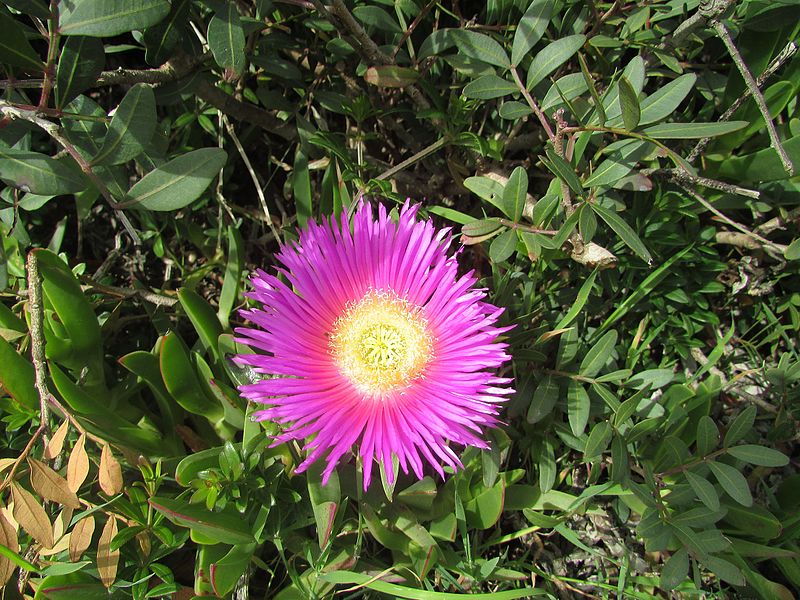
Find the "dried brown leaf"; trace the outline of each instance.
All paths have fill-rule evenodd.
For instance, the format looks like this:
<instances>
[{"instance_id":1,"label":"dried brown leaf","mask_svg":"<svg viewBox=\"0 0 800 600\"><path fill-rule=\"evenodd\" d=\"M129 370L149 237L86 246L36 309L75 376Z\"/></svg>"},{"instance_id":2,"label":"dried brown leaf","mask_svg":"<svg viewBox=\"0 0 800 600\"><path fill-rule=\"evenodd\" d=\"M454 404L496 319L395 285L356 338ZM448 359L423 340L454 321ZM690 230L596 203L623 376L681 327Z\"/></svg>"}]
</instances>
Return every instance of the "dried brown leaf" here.
<instances>
[{"instance_id":1,"label":"dried brown leaf","mask_svg":"<svg viewBox=\"0 0 800 600\"><path fill-rule=\"evenodd\" d=\"M85 551L90 547L95 527L95 520L93 515L89 515L75 524L71 533L69 548L70 562L77 562Z\"/></svg>"},{"instance_id":2,"label":"dried brown leaf","mask_svg":"<svg viewBox=\"0 0 800 600\"><path fill-rule=\"evenodd\" d=\"M44 509L37 499L29 492L12 481L12 495L14 503L13 516L24 529L45 548L52 548L54 543L52 526Z\"/></svg>"},{"instance_id":3,"label":"dried brown leaf","mask_svg":"<svg viewBox=\"0 0 800 600\"><path fill-rule=\"evenodd\" d=\"M44 453L44 458L51 460L57 457L61 453L65 439L69 429L69 423L66 419L57 430L49 442Z\"/></svg>"},{"instance_id":4,"label":"dried brown leaf","mask_svg":"<svg viewBox=\"0 0 800 600\"><path fill-rule=\"evenodd\" d=\"M17 533L13 526L11 525L2 513L0 513L0 543L16 553L20 549L17 537ZM16 567L14 563L4 556L0 556L0 590L9 581Z\"/></svg>"},{"instance_id":5,"label":"dried brown leaf","mask_svg":"<svg viewBox=\"0 0 800 600\"><path fill-rule=\"evenodd\" d=\"M111 451L110 446L106 443L101 452L101 456L99 468L99 483L102 490L109 496L113 496L119 493L123 487L123 482L121 468L119 463L113 455Z\"/></svg>"},{"instance_id":6,"label":"dried brown leaf","mask_svg":"<svg viewBox=\"0 0 800 600\"><path fill-rule=\"evenodd\" d=\"M101 581L106 588L109 588L113 583L115 579L118 565L120 552L119 549L111 551L110 546L111 542L117 533L117 524L115 516L110 516L104 527L98 542L97 557L97 566Z\"/></svg>"},{"instance_id":7,"label":"dried brown leaf","mask_svg":"<svg viewBox=\"0 0 800 600\"><path fill-rule=\"evenodd\" d=\"M76 493L87 477L89 470L89 459L85 449L85 442L86 438L85 434L81 434L70 455L67 468L67 480L69 488L72 492Z\"/></svg>"},{"instance_id":8,"label":"dried brown leaf","mask_svg":"<svg viewBox=\"0 0 800 600\"><path fill-rule=\"evenodd\" d=\"M80 507L80 503L78 498L75 493L71 490L66 480L47 465L35 459L29 457L28 460L30 467L30 478L33 489L44 499L56 502L65 506L75 509Z\"/></svg>"}]
</instances>

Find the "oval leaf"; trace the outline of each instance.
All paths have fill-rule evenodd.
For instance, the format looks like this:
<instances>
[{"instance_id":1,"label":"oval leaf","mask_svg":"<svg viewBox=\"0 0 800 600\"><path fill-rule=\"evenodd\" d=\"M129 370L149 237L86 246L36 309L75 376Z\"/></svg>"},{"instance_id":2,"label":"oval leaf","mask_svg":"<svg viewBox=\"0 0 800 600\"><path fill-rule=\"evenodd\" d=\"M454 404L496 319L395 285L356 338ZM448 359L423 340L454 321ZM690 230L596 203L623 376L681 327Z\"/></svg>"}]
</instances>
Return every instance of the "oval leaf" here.
<instances>
[{"instance_id":1,"label":"oval leaf","mask_svg":"<svg viewBox=\"0 0 800 600\"><path fill-rule=\"evenodd\" d=\"M518 65L529 51L541 38L545 31L550 20L554 4L554 0L533 0L524 14L517 26L513 42L511 60L514 65Z\"/></svg>"},{"instance_id":2,"label":"oval leaf","mask_svg":"<svg viewBox=\"0 0 800 600\"><path fill-rule=\"evenodd\" d=\"M468 30L452 30L451 35L460 51L465 55L471 58L493 65L505 68L509 68L511 64L507 55L500 44L487 35Z\"/></svg>"},{"instance_id":3,"label":"oval leaf","mask_svg":"<svg viewBox=\"0 0 800 600\"><path fill-rule=\"evenodd\" d=\"M527 75L526 87L530 90L547 76L572 57L583 45L586 39L585 35L580 34L563 37L551 43L538 53L534 58L529 67Z\"/></svg>"},{"instance_id":4,"label":"oval leaf","mask_svg":"<svg viewBox=\"0 0 800 600\"><path fill-rule=\"evenodd\" d=\"M63 159L54 159L43 154L10 148L0 148L0 179L10 186L39 195L48 195L52 196L78 193L87 187L83 176L73 163Z\"/></svg>"},{"instance_id":5,"label":"oval leaf","mask_svg":"<svg viewBox=\"0 0 800 600\"><path fill-rule=\"evenodd\" d=\"M159 22L169 13L170 5L168 0L73 0L59 3L60 17L60 34L65 35L82 35L98 37L112 37L126 32L145 28Z\"/></svg>"},{"instance_id":6,"label":"oval leaf","mask_svg":"<svg viewBox=\"0 0 800 600\"><path fill-rule=\"evenodd\" d=\"M146 84L140 83L135 85L128 91L118 107L109 125L108 130L99 153L93 159L94 164L114 165L126 162L141 154L145 145L149 143L155 130L157 119L155 104L155 98L152 88Z\"/></svg>"},{"instance_id":7,"label":"oval leaf","mask_svg":"<svg viewBox=\"0 0 800 600\"><path fill-rule=\"evenodd\" d=\"M66 480L47 465L39 461L29 457L28 462L30 466L30 478L33 489L43 498L47 500L53 501L73 509L80 508L80 503L77 496L70 488Z\"/></svg>"},{"instance_id":8,"label":"oval leaf","mask_svg":"<svg viewBox=\"0 0 800 600\"><path fill-rule=\"evenodd\" d=\"M14 505L13 510L13 517L36 541L46 548L52 548L54 543L52 526L44 509L40 503L30 492L19 486L16 482L12 482L11 486Z\"/></svg>"},{"instance_id":9,"label":"oval leaf","mask_svg":"<svg viewBox=\"0 0 800 600\"><path fill-rule=\"evenodd\" d=\"M215 60L220 67L230 70L237 74L242 74L245 64L245 37L240 16L235 2L225 2L220 4L220 8L211 19L208 26L207 37L208 43Z\"/></svg>"}]
</instances>

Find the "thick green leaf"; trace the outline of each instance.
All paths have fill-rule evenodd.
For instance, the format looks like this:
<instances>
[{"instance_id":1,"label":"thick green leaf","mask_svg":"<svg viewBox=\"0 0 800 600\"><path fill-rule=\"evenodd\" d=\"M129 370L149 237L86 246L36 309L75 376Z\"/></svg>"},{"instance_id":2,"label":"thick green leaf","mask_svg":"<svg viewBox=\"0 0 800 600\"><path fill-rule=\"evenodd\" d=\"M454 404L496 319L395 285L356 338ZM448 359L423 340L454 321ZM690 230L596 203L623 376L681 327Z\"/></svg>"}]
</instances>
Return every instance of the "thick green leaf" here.
<instances>
[{"instance_id":1,"label":"thick green leaf","mask_svg":"<svg viewBox=\"0 0 800 600\"><path fill-rule=\"evenodd\" d=\"M28 71L41 73L44 69L44 64L26 38L24 29L7 12L0 12L0 63L5 63L13 66L20 67Z\"/></svg>"},{"instance_id":2,"label":"thick green leaf","mask_svg":"<svg viewBox=\"0 0 800 600\"><path fill-rule=\"evenodd\" d=\"M224 327L228 326L230 314L239 297L242 279L241 275L244 268L245 251L244 242L238 228L230 225L227 232L228 246L228 255L222 288L219 299L219 305L217 315L220 322Z\"/></svg>"},{"instance_id":3,"label":"thick green leaf","mask_svg":"<svg viewBox=\"0 0 800 600\"><path fill-rule=\"evenodd\" d=\"M10 343L0 336L0 384L5 392L9 394L22 406L30 410L38 410L39 400L36 390L34 368L30 361L20 355Z\"/></svg>"},{"instance_id":4,"label":"thick green leaf","mask_svg":"<svg viewBox=\"0 0 800 600\"><path fill-rule=\"evenodd\" d=\"M713 485L705 478L695 474L690 471L685 471L685 475L687 480L700 501L712 511L717 511L720 507L720 500L717 492Z\"/></svg>"},{"instance_id":5,"label":"thick green leaf","mask_svg":"<svg viewBox=\"0 0 800 600\"><path fill-rule=\"evenodd\" d=\"M746 580L740 569L730 562L721 558L713 556L703 556L701 562L721 579L735 586L745 586Z\"/></svg>"},{"instance_id":6,"label":"thick green leaf","mask_svg":"<svg viewBox=\"0 0 800 600\"><path fill-rule=\"evenodd\" d=\"M119 105L109 125L107 133L100 151L93 159L93 164L112 165L124 163L138 156L150 141L156 128L157 120L155 98L152 88L146 84L139 83L130 88Z\"/></svg>"},{"instance_id":7,"label":"thick green leaf","mask_svg":"<svg viewBox=\"0 0 800 600\"><path fill-rule=\"evenodd\" d=\"M576 436L582 435L588 422L591 403L589 396L583 384L573 379L568 380L567 397L568 419L572 433Z\"/></svg>"},{"instance_id":8,"label":"thick green leaf","mask_svg":"<svg viewBox=\"0 0 800 600\"><path fill-rule=\"evenodd\" d=\"M502 198L503 212L511 219L515 222L519 221L522 215L527 197L528 183L528 178L527 173L523 167L519 166L514 169L504 188Z\"/></svg>"},{"instance_id":9,"label":"thick green leaf","mask_svg":"<svg viewBox=\"0 0 800 600\"><path fill-rule=\"evenodd\" d=\"M609 360L617 342L618 335L616 330L611 330L604 335L589 349L581 363L579 370L580 375L584 377L591 378L595 376Z\"/></svg>"},{"instance_id":10,"label":"thick green leaf","mask_svg":"<svg viewBox=\"0 0 800 600\"><path fill-rule=\"evenodd\" d=\"M211 19L208 26L207 37L208 43L217 64L224 69L229 69L237 74L241 74L245 66L245 37L240 16L235 2L225 2L220 4L220 8Z\"/></svg>"},{"instance_id":11,"label":"thick green leaf","mask_svg":"<svg viewBox=\"0 0 800 600\"><path fill-rule=\"evenodd\" d=\"M738 470L731 466L717 461L708 462L709 467L725 492L733 499L740 504L747 507L752 506L753 502L753 498L746 479Z\"/></svg>"},{"instance_id":12,"label":"thick green leaf","mask_svg":"<svg viewBox=\"0 0 800 600\"><path fill-rule=\"evenodd\" d=\"M586 37L581 34L576 35L572 35L561 38L551 43L539 52L532 61L529 67L527 75L526 87L530 90L547 76L572 57L585 43Z\"/></svg>"},{"instance_id":13,"label":"thick green leaf","mask_svg":"<svg viewBox=\"0 0 800 600\"><path fill-rule=\"evenodd\" d=\"M317 461L309 467L307 478L309 497L317 527L318 542L321 549L326 547L330 539L338 507L341 502L341 494L338 473L334 471L324 486L322 482L322 473L326 466L325 461Z\"/></svg>"},{"instance_id":14,"label":"thick green leaf","mask_svg":"<svg viewBox=\"0 0 800 600\"><path fill-rule=\"evenodd\" d=\"M224 332L216 314L211 306L207 301L194 291L184 287L177 292L180 302L198 334L203 347L215 360L219 360L218 338Z\"/></svg>"},{"instance_id":15,"label":"thick green leaf","mask_svg":"<svg viewBox=\"0 0 800 600\"><path fill-rule=\"evenodd\" d=\"M619 103L624 125L627 130L632 131L636 128L640 120L641 112L636 92L626 77L622 76L619 80Z\"/></svg>"},{"instance_id":16,"label":"thick green leaf","mask_svg":"<svg viewBox=\"0 0 800 600\"><path fill-rule=\"evenodd\" d=\"M697 451L700 456L705 456L714 450L719 442L719 431L717 426L713 419L706 415L702 415L698 421L697 426L696 437Z\"/></svg>"},{"instance_id":17,"label":"thick green leaf","mask_svg":"<svg viewBox=\"0 0 800 600\"><path fill-rule=\"evenodd\" d=\"M311 182L308 164L308 157L302 150L301 146L298 146L295 156L292 175L291 176L298 225L304 227L311 216L312 210L312 197Z\"/></svg>"},{"instance_id":18,"label":"thick green leaf","mask_svg":"<svg viewBox=\"0 0 800 600\"><path fill-rule=\"evenodd\" d=\"M187 527L221 543L232 544L249 544L255 542L250 529L249 523L236 510L226 510L218 512L209 511L203 505L191 504L171 498L161 497L151 497L148 502L152 507L164 515L172 522L183 527Z\"/></svg>"},{"instance_id":19,"label":"thick green leaf","mask_svg":"<svg viewBox=\"0 0 800 600\"><path fill-rule=\"evenodd\" d=\"M55 196L66 194L75 194L85 189L87 185L82 175L70 158L60 159L55 159L39 153L9 148L0 148L0 179L8 185L34 194Z\"/></svg>"},{"instance_id":20,"label":"thick green leaf","mask_svg":"<svg viewBox=\"0 0 800 600\"><path fill-rule=\"evenodd\" d=\"M159 22L169 13L170 5L169 0L62 0L59 5L60 15L60 31L62 35L82 35L98 37L110 37L134 30L143 29Z\"/></svg>"},{"instance_id":21,"label":"thick green leaf","mask_svg":"<svg viewBox=\"0 0 800 600\"><path fill-rule=\"evenodd\" d=\"M745 437L752 429L756 415L756 407L751 405L740 412L734 419L729 426L724 438L723 445L729 447L735 444Z\"/></svg>"},{"instance_id":22,"label":"thick green leaf","mask_svg":"<svg viewBox=\"0 0 800 600\"><path fill-rule=\"evenodd\" d=\"M504 504L505 494L505 484L503 479L499 479L495 485L490 488L485 488L472 499L465 503L464 508L468 526L480 529L487 529L497 523L502 513Z\"/></svg>"},{"instance_id":23,"label":"thick green leaf","mask_svg":"<svg viewBox=\"0 0 800 600\"><path fill-rule=\"evenodd\" d=\"M684 74L672 81L644 99L641 103L641 112L640 125L647 125L664 119L671 115L694 87L697 79L696 74Z\"/></svg>"},{"instance_id":24,"label":"thick green leaf","mask_svg":"<svg viewBox=\"0 0 800 600\"><path fill-rule=\"evenodd\" d=\"M227 160L227 154L221 148L202 148L182 155L153 170L132 186L128 194L131 203L138 207L156 211L172 211L185 207L196 199L203 193L225 164Z\"/></svg>"},{"instance_id":25,"label":"thick green leaf","mask_svg":"<svg viewBox=\"0 0 800 600\"><path fill-rule=\"evenodd\" d=\"M516 84L512 82L493 74L488 74L477 78L465 86L463 93L464 97L486 100L505 96L512 93L520 91Z\"/></svg>"},{"instance_id":26,"label":"thick green leaf","mask_svg":"<svg viewBox=\"0 0 800 600\"><path fill-rule=\"evenodd\" d=\"M525 56L542 37L550 20L554 4L554 0L533 0L518 24L513 41L511 61L514 65L519 65Z\"/></svg>"},{"instance_id":27,"label":"thick green leaf","mask_svg":"<svg viewBox=\"0 0 800 600\"><path fill-rule=\"evenodd\" d=\"M105 61L105 54L102 42L96 38L85 36L72 36L66 38L57 66L55 93L57 107L64 107L82 92L95 84L104 67Z\"/></svg>"},{"instance_id":28,"label":"thick green leaf","mask_svg":"<svg viewBox=\"0 0 800 600\"><path fill-rule=\"evenodd\" d=\"M555 450L553 441L550 437L543 439L541 450L538 458L539 478L539 488L543 494L547 493L553 488L557 476L558 468L555 456Z\"/></svg>"},{"instance_id":29,"label":"thick green leaf","mask_svg":"<svg viewBox=\"0 0 800 600\"><path fill-rule=\"evenodd\" d=\"M225 597L233 590L238 581L250 564L257 547L255 543L235 544L223 557L210 565L208 575L212 588L218 597ZM154 588L148 592L150 597L155 597Z\"/></svg>"},{"instance_id":30,"label":"thick green leaf","mask_svg":"<svg viewBox=\"0 0 800 600\"><path fill-rule=\"evenodd\" d=\"M540 421L551 413L559 398L559 386L552 375L546 374L539 383L533 394L530 406L527 415L527 420L529 424L534 424Z\"/></svg>"},{"instance_id":31,"label":"thick green leaf","mask_svg":"<svg viewBox=\"0 0 800 600\"><path fill-rule=\"evenodd\" d=\"M770 467L782 467L788 464L789 458L784 454L779 451L772 448L751 444L745 444L728 448L728 454L742 461L755 465Z\"/></svg>"},{"instance_id":32,"label":"thick green leaf","mask_svg":"<svg viewBox=\"0 0 800 600\"><path fill-rule=\"evenodd\" d=\"M487 35L470 30L460 29L451 31L451 35L460 51L466 56L498 67L509 68L511 64L507 55L500 44Z\"/></svg>"},{"instance_id":33,"label":"thick green leaf","mask_svg":"<svg viewBox=\"0 0 800 600\"><path fill-rule=\"evenodd\" d=\"M606 208L596 203L589 204L594 212L598 214L624 242L628 246L643 260L648 264L652 264L652 257L647 249L644 245L639 237L634 231L617 213Z\"/></svg>"},{"instance_id":34,"label":"thick green leaf","mask_svg":"<svg viewBox=\"0 0 800 600\"><path fill-rule=\"evenodd\" d=\"M797 238L789 244L784 252L784 256L786 260L791 261L800 259L800 238Z\"/></svg>"},{"instance_id":35,"label":"thick green leaf","mask_svg":"<svg viewBox=\"0 0 800 600\"><path fill-rule=\"evenodd\" d=\"M646 128L641 132L647 136L654 139L696 139L724 135L741 129L750 124L746 121L730 121L726 122L698 123L663 123Z\"/></svg>"},{"instance_id":36,"label":"thick green leaf","mask_svg":"<svg viewBox=\"0 0 800 600\"><path fill-rule=\"evenodd\" d=\"M173 331L162 338L159 357L161 374L165 386L173 398L186 410L194 414L204 416L214 423L223 417L223 407L209 399L204 391L196 370L190 359L188 351L184 343Z\"/></svg>"},{"instance_id":37,"label":"thick green leaf","mask_svg":"<svg viewBox=\"0 0 800 600\"><path fill-rule=\"evenodd\" d=\"M789 177L774 149L770 147L742 156L726 156L724 161L719 166L717 176L734 179L736 181L772 181L783 180ZM783 142L783 146L794 165L800 165L800 134Z\"/></svg>"},{"instance_id":38,"label":"thick green leaf","mask_svg":"<svg viewBox=\"0 0 800 600\"><path fill-rule=\"evenodd\" d=\"M501 209L501 201L503 193L503 186L498 182L491 178L483 176L473 176L465 179L463 185L482 199L487 201Z\"/></svg>"},{"instance_id":39,"label":"thick green leaf","mask_svg":"<svg viewBox=\"0 0 800 600\"><path fill-rule=\"evenodd\" d=\"M546 111L566 101L571 101L579 96L589 89L586 78L580 73L571 73L561 77L555 81L544 97L541 104L541 110Z\"/></svg>"},{"instance_id":40,"label":"thick green leaf","mask_svg":"<svg viewBox=\"0 0 800 600\"><path fill-rule=\"evenodd\" d=\"M145 59L148 64L155 66L159 66L166 62L171 56L174 48L179 43L188 23L188 12L192 0L173 0L169 16L153 26L147 28L142 37L142 41L146 48Z\"/></svg>"}]
</instances>

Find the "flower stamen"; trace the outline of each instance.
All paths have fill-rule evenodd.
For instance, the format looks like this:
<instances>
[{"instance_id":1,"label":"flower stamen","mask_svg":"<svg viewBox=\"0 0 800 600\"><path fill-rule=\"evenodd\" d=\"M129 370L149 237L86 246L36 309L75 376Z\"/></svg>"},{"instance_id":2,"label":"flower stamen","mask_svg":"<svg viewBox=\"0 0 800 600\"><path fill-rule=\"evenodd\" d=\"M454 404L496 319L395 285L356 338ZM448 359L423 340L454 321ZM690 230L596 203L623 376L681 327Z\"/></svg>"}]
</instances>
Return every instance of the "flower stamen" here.
<instances>
[{"instance_id":1,"label":"flower stamen","mask_svg":"<svg viewBox=\"0 0 800 600\"><path fill-rule=\"evenodd\" d=\"M361 391L369 395L378 396L407 385L421 376L432 355L432 340L427 323L419 308L391 292L370 290L361 300L351 305L334 323L329 340L329 347L341 372Z\"/></svg>"}]
</instances>

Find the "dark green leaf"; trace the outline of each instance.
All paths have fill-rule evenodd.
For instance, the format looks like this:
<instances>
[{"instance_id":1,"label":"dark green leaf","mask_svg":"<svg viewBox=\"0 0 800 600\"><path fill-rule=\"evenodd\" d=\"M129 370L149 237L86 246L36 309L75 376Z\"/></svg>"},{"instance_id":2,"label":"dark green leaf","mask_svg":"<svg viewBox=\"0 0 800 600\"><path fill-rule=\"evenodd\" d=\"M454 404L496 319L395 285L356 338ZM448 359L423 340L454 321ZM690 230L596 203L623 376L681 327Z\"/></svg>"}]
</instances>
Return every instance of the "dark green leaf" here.
<instances>
[{"instance_id":1,"label":"dark green leaf","mask_svg":"<svg viewBox=\"0 0 800 600\"><path fill-rule=\"evenodd\" d=\"M591 402L588 394L583 384L573 379L569 379L568 383L567 394L568 419L572 433L576 436L582 435L588 422Z\"/></svg>"},{"instance_id":2,"label":"dark green leaf","mask_svg":"<svg viewBox=\"0 0 800 600\"><path fill-rule=\"evenodd\" d=\"M623 241L629 247L643 260L649 265L652 263L652 257L647 249L644 245L639 237L634 231L617 213L606 208L597 203L593 203L589 205L611 228Z\"/></svg>"},{"instance_id":3,"label":"dark green leaf","mask_svg":"<svg viewBox=\"0 0 800 600\"><path fill-rule=\"evenodd\" d=\"M493 65L505 68L509 68L511 64L507 55L500 44L487 35L470 30L460 29L450 32L453 38L460 51L468 57Z\"/></svg>"},{"instance_id":4,"label":"dark green leaf","mask_svg":"<svg viewBox=\"0 0 800 600\"><path fill-rule=\"evenodd\" d=\"M519 22L513 39L511 62L515 65L519 65L525 56L542 37L550 20L554 4L553 0L533 0Z\"/></svg>"},{"instance_id":5,"label":"dark green leaf","mask_svg":"<svg viewBox=\"0 0 800 600\"><path fill-rule=\"evenodd\" d=\"M611 330L596 342L586 353L579 369L579 374L584 377L591 378L597 374L610 359L618 338L618 334L615 330Z\"/></svg>"},{"instance_id":6,"label":"dark green leaf","mask_svg":"<svg viewBox=\"0 0 800 600\"><path fill-rule=\"evenodd\" d=\"M109 125L107 133L100 151L93 159L94 164L114 165L124 163L138 156L153 136L157 122L155 103L155 98L152 88L146 84L139 83L130 88L119 105Z\"/></svg>"},{"instance_id":7,"label":"dark green leaf","mask_svg":"<svg viewBox=\"0 0 800 600\"><path fill-rule=\"evenodd\" d=\"M548 147L546 151L547 158L541 157L540 158L547 168L565 182L572 191L579 195L583 194L584 189L572 165L554 151L552 148Z\"/></svg>"},{"instance_id":8,"label":"dark green leaf","mask_svg":"<svg viewBox=\"0 0 800 600\"><path fill-rule=\"evenodd\" d=\"M551 413L553 408L559 399L559 386L552 375L546 374L539 383L534 391L529 409L527 413L527 420L529 424L534 424L540 421Z\"/></svg>"},{"instance_id":9,"label":"dark green leaf","mask_svg":"<svg viewBox=\"0 0 800 600\"><path fill-rule=\"evenodd\" d=\"M66 38L57 67L55 94L57 106L62 107L69 103L82 92L95 84L103 69L105 62L105 54L102 42L96 38L85 36L72 36Z\"/></svg>"},{"instance_id":10,"label":"dark green leaf","mask_svg":"<svg viewBox=\"0 0 800 600\"><path fill-rule=\"evenodd\" d=\"M5 63L13 66L20 67L28 71L41 73L44 69L44 64L26 38L24 30L10 15L4 12L0 12L0 63Z\"/></svg>"},{"instance_id":11,"label":"dark green leaf","mask_svg":"<svg viewBox=\"0 0 800 600\"><path fill-rule=\"evenodd\" d=\"M548 75L572 57L585 43L586 37L581 34L563 37L549 44L534 57L528 69L526 85L527 89L531 89Z\"/></svg>"},{"instance_id":12,"label":"dark green leaf","mask_svg":"<svg viewBox=\"0 0 800 600\"><path fill-rule=\"evenodd\" d=\"M84 35L98 37L112 37L133 30L143 29L159 22L169 13L170 7L168 0L72 0L60 2L60 31L62 35Z\"/></svg>"},{"instance_id":13,"label":"dark green leaf","mask_svg":"<svg viewBox=\"0 0 800 600\"><path fill-rule=\"evenodd\" d=\"M498 76L493 74L488 74L479 77L465 86L463 93L465 97L486 100L505 96L512 93L520 91L516 84Z\"/></svg>"},{"instance_id":14,"label":"dark green leaf","mask_svg":"<svg viewBox=\"0 0 800 600\"><path fill-rule=\"evenodd\" d=\"M527 197L528 183L528 177L524 168L519 166L514 169L504 188L502 198L503 212L511 219L515 222L519 221L522 215Z\"/></svg>"},{"instance_id":15,"label":"dark green leaf","mask_svg":"<svg viewBox=\"0 0 800 600\"><path fill-rule=\"evenodd\" d=\"M752 506L753 502L753 498L746 479L738 470L731 466L720 462L713 461L708 463L709 467L722 487L729 496L737 502L746 507Z\"/></svg>"},{"instance_id":16,"label":"dark green leaf","mask_svg":"<svg viewBox=\"0 0 800 600\"><path fill-rule=\"evenodd\" d=\"M689 568L689 562L688 553L685 548L681 548L674 552L662 569L659 582L659 587L668 591L677 587L686 579Z\"/></svg>"},{"instance_id":17,"label":"dark green leaf","mask_svg":"<svg viewBox=\"0 0 800 600\"><path fill-rule=\"evenodd\" d=\"M646 128L641 132L647 136L654 139L695 139L725 135L743 128L750 124L746 121L730 121L726 122L698 123L663 123Z\"/></svg>"},{"instance_id":18,"label":"dark green leaf","mask_svg":"<svg viewBox=\"0 0 800 600\"><path fill-rule=\"evenodd\" d=\"M745 437L751 430L755 421L756 413L756 407L751 405L746 408L739 413L729 426L724 438L723 445L729 447L735 444Z\"/></svg>"},{"instance_id":19,"label":"dark green leaf","mask_svg":"<svg viewBox=\"0 0 800 600\"><path fill-rule=\"evenodd\" d=\"M36 392L34 368L31 362L18 353L4 338L0 335L0 385L20 405L30 410L38 410L39 400Z\"/></svg>"},{"instance_id":20,"label":"dark green leaf","mask_svg":"<svg viewBox=\"0 0 800 600\"><path fill-rule=\"evenodd\" d=\"M401 33L402 31L396 20L385 10L377 6L364 5L362 6L356 6L353 10L353 15L360 21L369 27L373 27L378 30L385 31L389 33Z\"/></svg>"},{"instance_id":21,"label":"dark green leaf","mask_svg":"<svg viewBox=\"0 0 800 600\"><path fill-rule=\"evenodd\" d=\"M237 74L241 74L245 66L245 37L236 2L223 2L219 9L211 19L208 26L208 43L217 64L224 69L229 69Z\"/></svg>"},{"instance_id":22,"label":"dark green leaf","mask_svg":"<svg viewBox=\"0 0 800 600\"><path fill-rule=\"evenodd\" d=\"M326 465L325 461L318 461L308 468L308 484L309 497L317 527L318 542L320 548L325 548L330 538L338 506L341 502L341 495L338 474L334 471L324 486L322 482L322 474Z\"/></svg>"},{"instance_id":23,"label":"dark green leaf","mask_svg":"<svg viewBox=\"0 0 800 600\"><path fill-rule=\"evenodd\" d=\"M696 74L684 74L672 81L644 99L641 103L641 112L640 125L647 125L664 119L671 115L694 87L697 79Z\"/></svg>"},{"instance_id":24,"label":"dark green leaf","mask_svg":"<svg viewBox=\"0 0 800 600\"><path fill-rule=\"evenodd\" d=\"M639 104L636 92L626 77L622 76L619 81L619 103L624 125L628 131L633 131L639 123L641 115Z\"/></svg>"},{"instance_id":25,"label":"dark green leaf","mask_svg":"<svg viewBox=\"0 0 800 600\"><path fill-rule=\"evenodd\" d=\"M0 147L0 179L8 185L35 194L52 196L77 193L85 189L86 183L81 173L70 159L54 159L43 154L17 149Z\"/></svg>"},{"instance_id":26,"label":"dark green leaf","mask_svg":"<svg viewBox=\"0 0 800 600\"><path fill-rule=\"evenodd\" d=\"M751 444L745 444L728 448L728 454L742 461L755 465L770 467L782 467L788 464L789 458L784 454L772 448Z\"/></svg>"},{"instance_id":27,"label":"dark green leaf","mask_svg":"<svg viewBox=\"0 0 800 600\"><path fill-rule=\"evenodd\" d=\"M508 101L503 103L498 112L499 116L504 119L511 120L516 120L532 114L532 109L526 104L516 101Z\"/></svg>"},{"instance_id":28,"label":"dark green leaf","mask_svg":"<svg viewBox=\"0 0 800 600\"><path fill-rule=\"evenodd\" d=\"M227 161L227 155L224 150L217 148L203 148L186 153L153 170L132 186L128 194L131 203L138 207L156 211L173 211L188 205L202 194Z\"/></svg>"},{"instance_id":29,"label":"dark green leaf","mask_svg":"<svg viewBox=\"0 0 800 600\"><path fill-rule=\"evenodd\" d=\"M700 456L705 456L715 449L719 441L719 431L715 422L708 415L702 415L698 421L696 435L697 451Z\"/></svg>"},{"instance_id":30,"label":"dark green leaf","mask_svg":"<svg viewBox=\"0 0 800 600\"><path fill-rule=\"evenodd\" d=\"M685 471L685 475L687 480L700 501L713 512L719 510L720 502L718 494L713 485L706 479L689 471Z\"/></svg>"},{"instance_id":31,"label":"dark green leaf","mask_svg":"<svg viewBox=\"0 0 800 600\"><path fill-rule=\"evenodd\" d=\"M508 259L515 252L517 241L517 235L516 231L512 229L508 229L495 238L490 245L489 252L490 259L495 263L502 262Z\"/></svg>"},{"instance_id":32,"label":"dark green leaf","mask_svg":"<svg viewBox=\"0 0 800 600\"><path fill-rule=\"evenodd\" d=\"M601 455L607 448L612 436L613 431L608 421L600 421L594 425L589 435L584 451L584 460L589 461Z\"/></svg>"}]
</instances>

